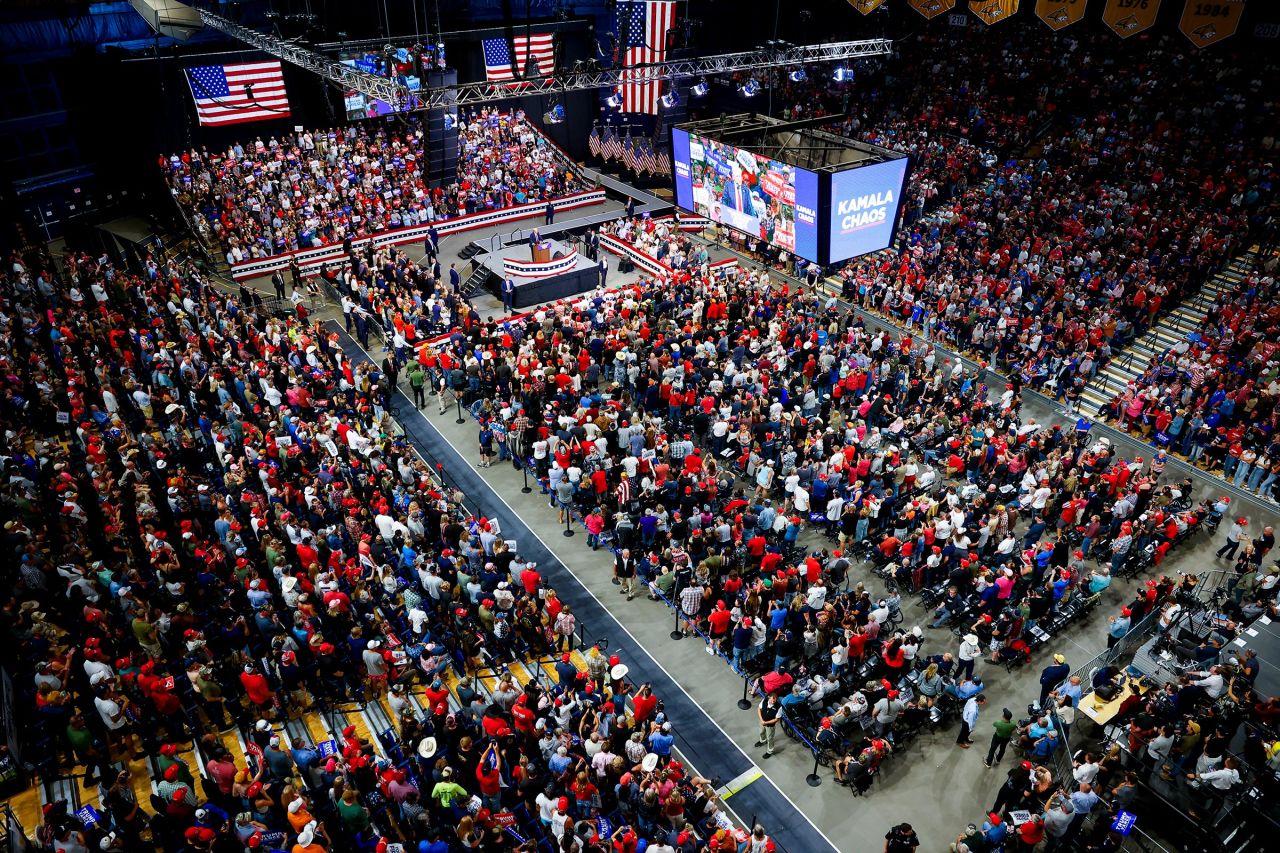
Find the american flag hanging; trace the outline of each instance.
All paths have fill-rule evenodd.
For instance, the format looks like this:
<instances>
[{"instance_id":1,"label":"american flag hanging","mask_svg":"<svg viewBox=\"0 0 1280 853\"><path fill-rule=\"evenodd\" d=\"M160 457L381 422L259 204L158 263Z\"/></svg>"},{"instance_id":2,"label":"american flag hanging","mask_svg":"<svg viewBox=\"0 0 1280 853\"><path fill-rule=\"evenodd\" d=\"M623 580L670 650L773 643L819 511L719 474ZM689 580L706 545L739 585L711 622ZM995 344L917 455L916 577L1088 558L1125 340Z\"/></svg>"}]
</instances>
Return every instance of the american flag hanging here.
<instances>
[{"instance_id":1,"label":"american flag hanging","mask_svg":"<svg viewBox=\"0 0 1280 853\"><path fill-rule=\"evenodd\" d=\"M672 172L669 152L664 149L658 152L657 157L657 168L659 174L669 174Z\"/></svg>"},{"instance_id":2,"label":"american flag hanging","mask_svg":"<svg viewBox=\"0 0 1280 853\"><path fill-rule=\"evenodd\" d=\"M591 154L597 157L601 155L601 141L598 127L593 126L588 138L588 147Z\"/></svg>"},{"instance_id":3,"label":"american flag hanging","mask_svg":"<svg viewBox=\"0 0 1280 853\"><path fill-rule=\"evenodd\" d=\"M524 77L529 55L535 59L539 75L545 76L554 73L554 33L535 33L528 36L514 36L511 46L514 50L514 60L506 38L483 39L482 43L487 81L504 82Z\"/></svg>"},{"instance_id":4,"label":"american flag hanging","mask_svg":"<svg viewBox=\"0 0 1280 853\"><path fill-rule=\"evenodd\" d=\"M290 117L290 110L280 62L275 60L261 62L193 67L186 69L186 76L195 102L199 124L215 126Z\"/></svg>"},{"instance_id":5,"label":"american flag hanging","mask_svg":"<svg viewBox=\"0 0 1280 853\"><path fill-rule=\"evenodd\" d=\"M674 24L676 3L672 0L621 0L617 4L618 37L624 49L622 60L623 69L664 61L668 42L668 33ZM621 73L623 100L622 112L658 115L662 82L657 80L626 84L629 74L626 70ZM632 76L640 75L632 71Z\"/></svg>"}]
</instances>

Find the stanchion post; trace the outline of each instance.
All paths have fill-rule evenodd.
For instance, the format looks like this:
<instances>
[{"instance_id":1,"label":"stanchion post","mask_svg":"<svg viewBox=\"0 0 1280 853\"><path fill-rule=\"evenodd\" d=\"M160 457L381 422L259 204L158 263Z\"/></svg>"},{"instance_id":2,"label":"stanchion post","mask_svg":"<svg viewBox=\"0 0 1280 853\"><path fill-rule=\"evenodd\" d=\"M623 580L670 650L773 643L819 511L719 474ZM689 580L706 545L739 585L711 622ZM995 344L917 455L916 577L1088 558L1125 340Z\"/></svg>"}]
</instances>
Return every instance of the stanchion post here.
<instances>
[{"instance_id":1,"label":"stanchion post","mask_svg":"<svg viewBox=\"0 0 1280 853\"><path fill-rule=\"evenodd\" d=\"M528 460L522 458L522 463L521 467L523 479L523 486L521 490L522 494L528 494L532 492L531 488L528 484L527 476Z\"/></svg>"},{"instance_id":2,"label":"stanchion post","mask_svg":"<svg viewBox=\"0 0 1280 853\"><path fill-rule=\"evenodd\" d=\"M465 419L462 414L460 397L455 391L455 402L457 409L457 416L456 423L461 425L465 423Z\"/></svg>"},{"instance_id":3,"label":"stanchion post","mask_svg":"<svg viewBox=\"0 0 1280 853\"><path fill-rule=\"evenodd\" d=\"M571 507L567 506L564 508L565 514L565 529L562 534L565 537L571 537L575 535L571 527L572 513Z\"/></svg>"},{"instance_id":4,"label":"stanchion post","mask_svg":"<svg viewBox=\"0 0 1280 853\"><path fill-rule=\"evenodd\" d=\"M744 685L742 697L738 700L737 705L741 710L748 710L752 707L752 703L748 698L749 679L744 676L743 681Z\"/></svg>"},{"instance_id":5,"label":"stanchion post","mask_svg":"<svg viewBox=\"0 0 1280 853\"><path fill-rule=\"evenodd\" d=\"M680 629L679 587L678 582L673 588L673 606L674 618L673 629L670 635L671 640L679 640L685 636Z\"/></svg>"},{"instance_id":6,"label":"stanchion post","mask_svg":"<svg viewBox=\"0 0 1280 853\"><path fill-rule=\"evenodd\" d=\"M819 755L816 751L814 755L815 760L813 770L806 778L806 783L811 787L817 787L821 785L821 778L818 774L819 762Z\"/></svg>"}]
</instances>

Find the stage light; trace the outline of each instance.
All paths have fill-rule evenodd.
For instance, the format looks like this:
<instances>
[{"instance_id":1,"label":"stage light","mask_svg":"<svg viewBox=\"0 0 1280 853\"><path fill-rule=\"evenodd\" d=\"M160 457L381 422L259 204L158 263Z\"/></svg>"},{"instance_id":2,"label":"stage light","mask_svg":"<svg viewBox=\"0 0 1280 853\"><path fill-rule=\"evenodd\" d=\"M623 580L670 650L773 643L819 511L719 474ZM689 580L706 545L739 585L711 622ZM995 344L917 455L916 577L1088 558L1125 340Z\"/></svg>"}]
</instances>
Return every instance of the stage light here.
<instances>
[{"instance_id":1,"label":"stage light","mask_svg":"<svg viewBox=\"0 0 1280 853\"><path fill-rule=\"evenodd\" d=\"M565 111L563 105L557 103L543 116L545 124L556 124L564 122L565 118Z\"/></svg>"},{"instance_id":2,"label":"stage light","mask_svg":"<svg viewBox=\"0 0 1280 853\"><path fill-rule=\"evenodd\" d=\"M676 90L672 89L671 91L665 94L660 97L660 103L664 108L671 109L679 104L679 99Z\"/></svg>"},{"instance_id":3,"label":"stage light","mask_svg":"<svg viewBox=\"0 0 1280 853\"><path fill-rule=\"evenodd\" d=\"M738 92L745 97L754 97L760 90L760 85L753 77L740 86Z\"/></svg>"},{"instance_id":4,"label":"stage light","mask_svg":"<svg viewBox=\"0 0 1280 853\"><path fill-rule=\"evenodd\" d=\"M614 92L605 99L605 104L612 109L616 109L620 107L622 103L622 99L617 92Z\"/></svg>"},{"instance_id":5,"label":"stage light","mask_svg":"<svg viewBox=\"0 0 1280 853\"><path fill-rule=\"evenodd\" d=\"M790 72L789 77L792 82L804 82L807 78L807 72L803 69L799 69L794 71Z\"/></svg>"},{"instance_id":6,"label":"stage light","mask_svg":"<svg viewBox=\"0 0 1280 853\"><path fill-rule=\"evenodd\" d=\"M690 92L695 97L703 97L709 92L709 87L704 77L691 88Z\"/></svg>"},{"instance_id":7,"label":"stage light","mask_svg":"<svg viewBox=\"0 0 1280 853\"><path fill-rule=\"evenodd\" d=\"M833 77L836 82L853 82L854 74L852 70L842 67L838 67L834 70Z\"/></svg>"}]
</instances>

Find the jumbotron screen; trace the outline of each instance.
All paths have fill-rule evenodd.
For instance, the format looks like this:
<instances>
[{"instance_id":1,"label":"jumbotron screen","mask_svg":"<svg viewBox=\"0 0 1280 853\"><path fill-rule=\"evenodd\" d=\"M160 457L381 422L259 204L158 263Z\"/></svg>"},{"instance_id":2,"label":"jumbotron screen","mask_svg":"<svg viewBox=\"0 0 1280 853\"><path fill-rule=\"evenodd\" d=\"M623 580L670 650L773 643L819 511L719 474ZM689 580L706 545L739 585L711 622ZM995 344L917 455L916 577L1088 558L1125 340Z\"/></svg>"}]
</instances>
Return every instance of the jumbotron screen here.
<instances>
[{"instance_id":1,"label":"jumbotron screen","mask_svg":"<svg viewBox=\"0 0 1280 853\"><path fill-rule=\"evenodd\" d=\"M903 157L834 173L832 177L829 235L829 263L835 263L887 248L891 243L898 216L908 160Z\"/></svg>"},{"instance_id":2,"label":"jumbotron screen","mask_svg":"<svg viewBox=\"0 0 1280 853\"><path fill-rule=\"evenodd\" d=\"M673 159L677 206L765 241L812 262L819 260L817 210L819 199L819 176L813 172L785 164L739 148L673 128Z\"/></svg>"}]
</instances>

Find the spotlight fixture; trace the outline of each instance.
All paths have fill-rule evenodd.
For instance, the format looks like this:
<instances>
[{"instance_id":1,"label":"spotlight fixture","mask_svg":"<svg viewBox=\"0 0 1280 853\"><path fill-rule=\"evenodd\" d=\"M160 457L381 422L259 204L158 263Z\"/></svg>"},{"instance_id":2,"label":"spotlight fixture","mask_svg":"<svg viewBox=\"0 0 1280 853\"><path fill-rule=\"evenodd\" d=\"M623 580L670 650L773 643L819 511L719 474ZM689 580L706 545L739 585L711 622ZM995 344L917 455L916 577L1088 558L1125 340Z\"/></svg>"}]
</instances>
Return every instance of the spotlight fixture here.
<instances>
[{"instance_id":1,"label":"spotlight fixture","mask_svg":"<svg viewBox=\"0 0 1280 853\"><path fill-rule=\"evenodd\" d=\"M617 109L622 105L622 99L619 94L615 91L608 96L605 100L605 104L610 108Z\"/></svg>"},{"instance_id":2,"label":"spotlight fixture","mask_svg":"<svg viewBox=\"0 0 1280 853\"><path fill-rule=\"evenodd\" d=\"M694 97L705 97L710 89L705 78L703 78L689 90Z\"/></svg>"},{"instance_id":3,"label":"spotlight fixture","mask_svg":"<svg viewBox=\"0 0 1280 853\"><path fill-rule=\"evenodd\" d=\"M744 97L754 97L760 90L760 85L758 81L753 78L747 81L739 87L738 92Z\"/></svg>"},{"instance_id":4,"label":"spotlight fixture","mask_svg":"<svg viewBox=\"0 0 1280 853\"><path fill-rule=\"evenodd\" d=\"M833 73L833 79L837 82L851 82L854 77L854 72L850 69L843 67L837 67Z\"/></svg>"},{"instance_id":5,"label":"spotlight fixture","mask_svg":"<svg viewBox=\"0 0 1280 853\"><path fill-rule=\"evenodd\" d=\"M565 122L565 110L562 104L556 103L551 107L549 111L544 114L543 119L546 124L557 124Z\"/></svg>"},{"instance_id":6,"label":"spotlight fixture","mask_svg":"<svg viewBox=\"0 0 1280 853\"><path fill-rule=\"evenodd\" d=\"M673 88L667 93L661 96L659 100L662 107L667 109L671 109L679 104L679 99L677 91Z\"/></svg>"},{"instance_id":7,"label":"spotlight fixture","mask_svg":"<svg viewBox=\"0 0 1280 853\"><path fill-rule=\"evenodd\" d=\"M789 79L793 82L804 82L807 78L807 72L802 68L790 72Z\"/></svg>"}]
</instances>

